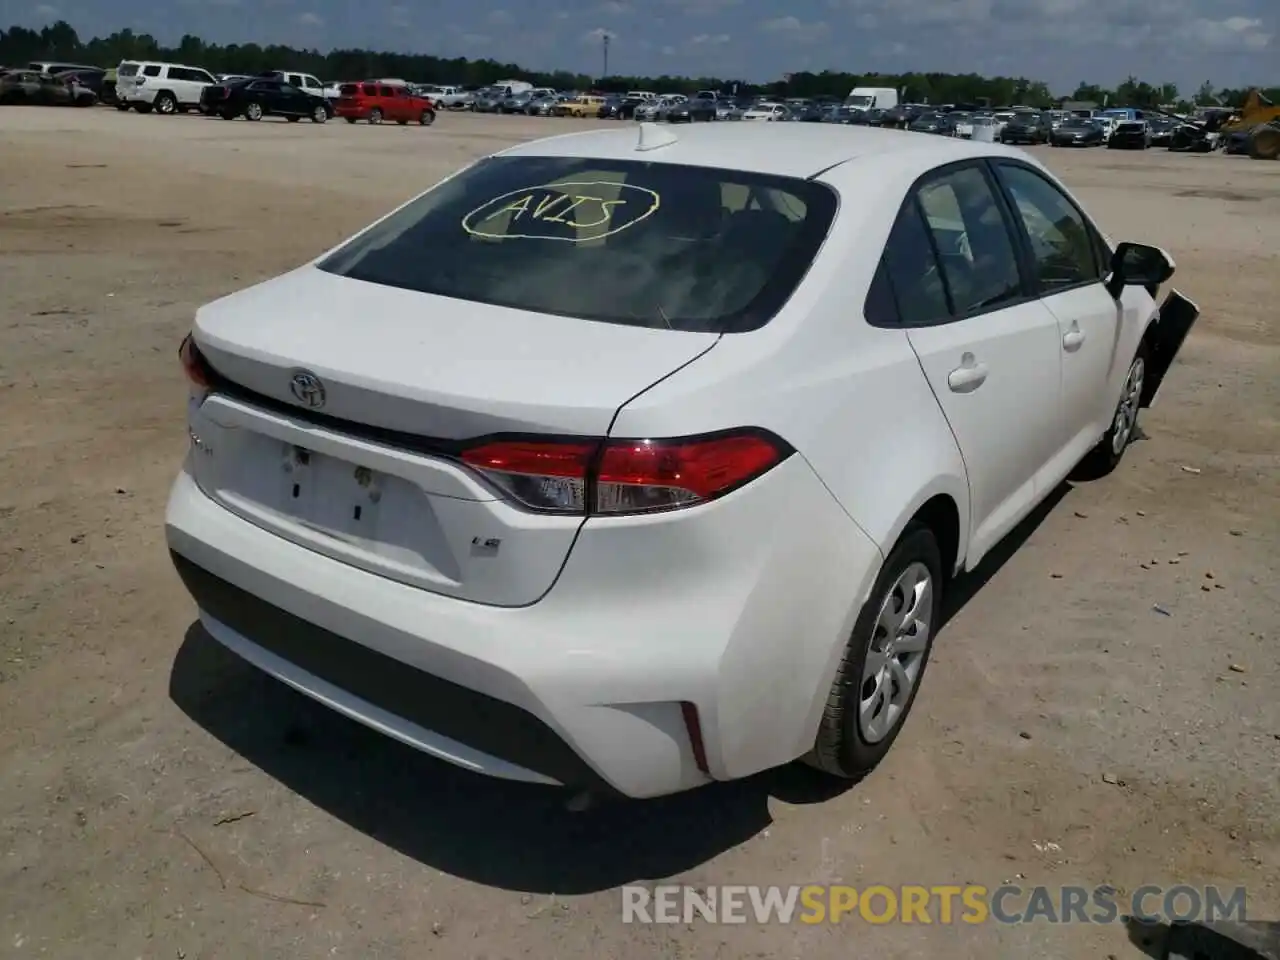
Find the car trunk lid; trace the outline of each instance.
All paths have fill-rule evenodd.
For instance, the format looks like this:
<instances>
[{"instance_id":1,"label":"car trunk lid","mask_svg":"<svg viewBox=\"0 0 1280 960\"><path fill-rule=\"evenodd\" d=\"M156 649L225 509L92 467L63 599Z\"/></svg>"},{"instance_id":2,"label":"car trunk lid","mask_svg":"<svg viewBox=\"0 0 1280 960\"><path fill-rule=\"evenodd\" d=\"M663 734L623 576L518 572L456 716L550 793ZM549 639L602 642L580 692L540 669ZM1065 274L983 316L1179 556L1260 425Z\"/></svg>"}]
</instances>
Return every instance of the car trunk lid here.
<instances>
[{"instance_id":1,"label":"car trunk lid","mask_svg":"<svg viewBox=\"0 0 1280 960\"><path fill-rule=\"evenodd\" d=\"M192 470L206 494L252 523L342 562L431 591L483 603L514 607L535 602L554 582L583 521L579 515L543 515L526 510L459 461L468 442L497 435L605 437L618 409L630 399L714 346L716 334L657 330L528 313L342 278L309 266L206 306L197 315L192 338L216 374L213 393L192 409Z\"/></svg>"}]
</instances>

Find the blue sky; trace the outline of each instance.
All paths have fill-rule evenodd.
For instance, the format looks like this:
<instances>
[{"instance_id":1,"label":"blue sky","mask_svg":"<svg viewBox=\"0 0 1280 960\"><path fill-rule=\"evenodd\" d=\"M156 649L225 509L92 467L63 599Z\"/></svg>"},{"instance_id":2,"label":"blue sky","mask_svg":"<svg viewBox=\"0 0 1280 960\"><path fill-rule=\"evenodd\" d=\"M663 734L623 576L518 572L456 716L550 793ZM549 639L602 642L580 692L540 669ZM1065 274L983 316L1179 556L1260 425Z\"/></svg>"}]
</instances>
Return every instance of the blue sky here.
<instances>
[{"instance_id":1,"label":"blue sky","mask_svg":"<svg viewBox=\"0 0 1280 960\"><path fill-rule=\"evenodd\" d=\"M1207 79L1220 87L1280 83L1280 0L790 0L579 0L389 0L383 4L342 0L175 0L171 3L119 4L98 0L0 0L0 24L40 25L63 17L86 37L128 26L171 42L187 31L217 42L276 42L311 47L355 46L499 60L597 74L601 67L601 34L611 34L609 71L624 74L730 75L761 82L791 71L830 68L859 72L912 70L1017 75L1046 80L1057 92L1069 92L1080 79L1112 85L1132 73L1152 83L1174 82L1190 93Z\"/></svg>"}]
</instances>

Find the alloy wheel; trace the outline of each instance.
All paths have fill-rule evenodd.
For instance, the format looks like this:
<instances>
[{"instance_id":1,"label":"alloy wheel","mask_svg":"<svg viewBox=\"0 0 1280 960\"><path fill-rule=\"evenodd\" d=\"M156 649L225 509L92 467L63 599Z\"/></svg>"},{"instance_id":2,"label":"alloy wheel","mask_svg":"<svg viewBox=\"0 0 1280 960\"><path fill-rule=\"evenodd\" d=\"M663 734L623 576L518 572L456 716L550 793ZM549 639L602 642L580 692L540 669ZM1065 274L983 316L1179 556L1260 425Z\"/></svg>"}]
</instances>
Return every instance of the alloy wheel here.
<instances>
[{"instance_id":1,"label":"alloy wheel","mask_svg":"<svg viewBox=\"0 0 1280 960\"><path fill-rule=\"evenodd\" d=\"M870 745L885 739L901 721L921 674L933 624L934 588L932 575L925 563L913 562L902 572L887 592L874 626L866 655L859 694L858 723L862 738Z\"/></svg>"},{"instance_id":2,"label":"alloy wheel","mask_svg":"<svg viewBox=\"0 0 1280 960\"><path fill-rule=\"evenodd\" d=\"M1116 411L1112 434L1112 451L1117 456L1123 452L1131 438L1138 418L1145 379L1145 360L1138 356L1133 362L1127 375L1122 396Z\"/></svg>"}]
</instances>

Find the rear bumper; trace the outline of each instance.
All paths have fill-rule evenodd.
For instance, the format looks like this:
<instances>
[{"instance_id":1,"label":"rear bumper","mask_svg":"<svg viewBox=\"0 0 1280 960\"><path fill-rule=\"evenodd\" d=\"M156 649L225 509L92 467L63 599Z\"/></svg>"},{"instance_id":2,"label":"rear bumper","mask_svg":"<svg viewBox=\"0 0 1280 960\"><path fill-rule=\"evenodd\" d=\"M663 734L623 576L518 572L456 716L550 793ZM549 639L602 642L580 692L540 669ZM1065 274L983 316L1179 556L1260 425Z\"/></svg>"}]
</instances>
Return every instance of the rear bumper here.
<instances>
[{"instance_id":1,"label":"rear bumper","mask_svg":"<svg viewBox=\"0 0 1280 960\"><path fill-rule=\"evenodd\" d=\"M882 560L876 547L841 510L802 457L795 456L744 489L681 517L672 514L588 522L552 591L532 607L500 608L450 599L361 571L265 532L211 501L184 469L173 486L166 518L167 545L211 635L260 668L340 712L427 753L477 772L499 777L606 790L637 798L674 793L717 779L735 779L793 760L810 749L840 652ZM682 706L695 706L707 769L699 767Z\"/></svg>"}]
</instances>

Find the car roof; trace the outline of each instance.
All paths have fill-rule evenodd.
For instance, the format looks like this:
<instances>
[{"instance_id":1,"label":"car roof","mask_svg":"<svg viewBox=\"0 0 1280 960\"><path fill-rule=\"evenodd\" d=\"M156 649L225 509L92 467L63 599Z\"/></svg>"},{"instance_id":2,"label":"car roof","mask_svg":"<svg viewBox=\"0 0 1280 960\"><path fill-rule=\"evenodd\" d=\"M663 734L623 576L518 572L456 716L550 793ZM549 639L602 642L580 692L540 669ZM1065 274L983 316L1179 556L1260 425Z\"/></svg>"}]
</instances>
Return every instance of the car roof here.
<instances>
[{"instance_id":1,"label":"car roof","mask_svg":"<svg viewBox=\"0 0 1280 960\"><path fill-rule=\"evenodd\" d=\"M880 128L795 124L782 137L768 125L726 124L694 125L680 130L670 144L638 153L637 127L579 132L528 142L499 152L496 156L575 157L626 160L642 159L665 163L713 167L784 176L809 177L854 158L895 169L904 164L922 173L939 165L968 158L1013 156L1026 157L1023 152L998 145Z\"/></svg>"}]
</instances>

